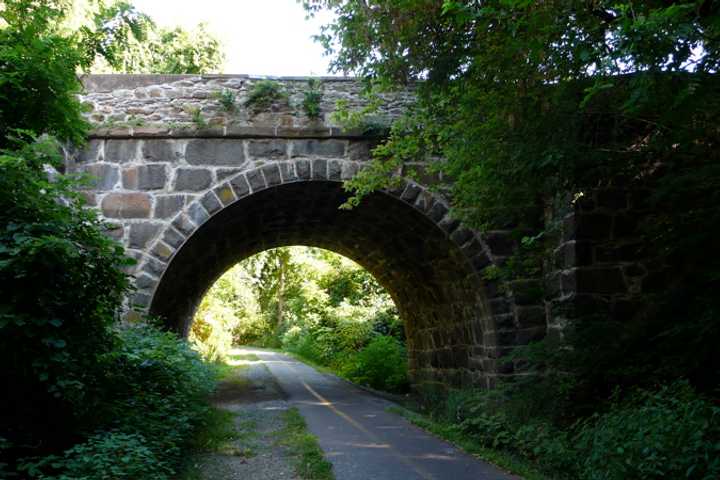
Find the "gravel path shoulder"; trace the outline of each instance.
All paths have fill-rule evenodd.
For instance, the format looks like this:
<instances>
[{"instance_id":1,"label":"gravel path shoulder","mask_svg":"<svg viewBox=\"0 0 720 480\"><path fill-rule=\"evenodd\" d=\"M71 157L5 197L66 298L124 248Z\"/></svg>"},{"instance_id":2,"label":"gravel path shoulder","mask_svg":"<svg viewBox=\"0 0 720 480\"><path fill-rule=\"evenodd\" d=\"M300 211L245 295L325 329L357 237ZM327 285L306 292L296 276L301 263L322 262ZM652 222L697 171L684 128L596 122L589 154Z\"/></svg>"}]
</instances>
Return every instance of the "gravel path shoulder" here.
<instances>
[{"instance_id":1,"label":"gravel path shoulder","mask_svg":"<svg viewBox=\"0 0 720 480\"><path fill-rule=\"evenodd\" d=\"M235 373L221 383L213 399L214 406L235 413L234 424L240 437L217 452L202 455L198 460L200 473L199 478L205 480L245 480L249 479L258 480L298 479L283 448L277 445L277 431L283 428L284 424L281 416L289 407L284 395L266 366L259 361L241 361Z\"/></svg>"}]
</instances>

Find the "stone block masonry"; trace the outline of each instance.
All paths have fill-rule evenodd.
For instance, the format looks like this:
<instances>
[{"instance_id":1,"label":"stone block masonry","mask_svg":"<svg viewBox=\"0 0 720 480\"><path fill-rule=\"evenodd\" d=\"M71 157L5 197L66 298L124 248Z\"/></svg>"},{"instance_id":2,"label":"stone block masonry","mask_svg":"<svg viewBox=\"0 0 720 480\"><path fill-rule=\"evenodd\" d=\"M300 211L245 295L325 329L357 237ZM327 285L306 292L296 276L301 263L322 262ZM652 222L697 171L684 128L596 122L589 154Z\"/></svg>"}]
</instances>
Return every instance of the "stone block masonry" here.
<instances>
[{"instance_id":1,"label":"stone block masonry","mask_svg":"<svg viewBox=\"0 0 720 480\"><path fill-rule=\"evenodd\" d=\"M137 263L131 270L137 289L127 306L164 317L169 327L187 334L194 311L207 288L228 268L241 259L268 248L296 244L316 245L351 257L370 271L391 293L406 324L411 375L416 385L493 385L498 377L518 373L504 357L516 346L544 337L548 326L537 279L506 285L484 279L485 268L502 264L517 246L509 231L474 232L453 218L446 198L429 187L439 179L423 173L418 181L403 180L395 189L371 195L358 207L347 212L337 207L348 197L341 184L366 165L379 139L359 131L346 131L331 122L336 100L343 99L354 109L366 105L359 82L349 79L322 79L321 119L309 119L300 107L308 78L276 79L288 95L261 112L242 106L257 79L246 76L190 76L114 75L84 77L87 92L81 98L90 107L88 118L97 125L84 149L66 157L68 171L84 171L97 178L86 194L112 226L107 233L121 242ZM614 289L621 278L598 278L583 272L563 279L563 288L580 284L601 290ZM390 120L400 115L412 99L412 91L387 95L380 114ZM227 89L235 94L237 107L227 112L215 95ZM203 123L193 122L191 111L200 111ZM418 162L415 169L424 172L426 165Z\"/></svg>"},{"instance_id":2,"label":"stone block masonry","mask_svg":"<svg viewBox=\"0 0 720 480\"><path fill-rule=\"evenodd\" d=\"M321 87L320 118L309 118L301 106L309 86L307 77L252 77L245 75L90 75L82 78L87 91L80 98L89 109L87 116L90 121L109 132L138 131L159 136L182 129L205 130L209 133L224 132L231 135L242 134L245 127L262 127L256 133L263 132L267 135L295 136L299 128L308 133L315 131L317 138L328 137L328 128L339 128L331 119L339 99L352 109L361 109L369 103L363 95L361 83L353 79L334 77L319 78ZM278 82L286 97L277 101L266 111L255 112L244 105L254 85L263 80ZM381 95L384 103L377 115L390 119L400 116L413 99L412 88L404 91ZM119 149L135 150L136 145L112 141L107 152L119 159L126 158L133 153ZM143 152L144 157L171 159L173 154L161 151L167 144L158 143L153 145ZM327 154L336 154L331 144L320 145L316 142L299 144L299 149L319 149ZM229 111L218 99L220 92L231 92L235 97L235 108ZM197 110L205 123L199 127L193 119L193 114ZM228 143L215 148L233 148ZM189 153L191 159L196 151L192 146ZM267 152L254 152L266 157Z\"/></svg>"}]
</instances>

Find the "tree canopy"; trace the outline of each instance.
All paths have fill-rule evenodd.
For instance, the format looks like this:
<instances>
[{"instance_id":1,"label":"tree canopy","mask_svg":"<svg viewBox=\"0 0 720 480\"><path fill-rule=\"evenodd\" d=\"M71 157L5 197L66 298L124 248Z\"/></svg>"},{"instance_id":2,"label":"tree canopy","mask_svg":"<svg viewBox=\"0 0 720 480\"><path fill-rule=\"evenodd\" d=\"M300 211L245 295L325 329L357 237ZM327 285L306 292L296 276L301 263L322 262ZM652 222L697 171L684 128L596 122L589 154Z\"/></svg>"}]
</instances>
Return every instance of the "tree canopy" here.
<instances>
[{"instance_id":1,"label":"tree canopy","mask_svg":"<svg viewBox=\"0 0 720 480\"><path fill-rule=\"evenodd\" d=\"M337 71L354 72L385 89L418 80L418 105L405 121L397 125L388 143L375 154L385 165L378 163L349 185L361 191L364 184L378 182L373 173L389 171L403 161L440 152L446 161L433 165L454 179L453 196L456 213L476 225L499 225L537 218L536 211L526 218L527 208L542 204L548 192L580 190L618 174L631 178L647 170L652 163L669 157L689 157L696 168L709 168L700 157L715 150L718 98L714 75L720 62L718 1L643 2L623 1L557 1L501 0L477 1L391 0L355 2L314 0L303 2L310 13L326 8L335 12L337 18L317 37L333 57L332 67Z\"/></svg>"},{"instance_id":2,"label":"tree canopy","mask_svg":"<svg viewBox=\"0 0 720 480\"><path fill-rule=\"evenodd\" d=\"M563 350L563 371L574 371L594 399L616 382L645 382L686 376L712 390L718 382L717 358L711 351L720 339L717 317L720 262L712 255L720 229L720 83L716 77L720 58L720 2L712 0L651 1L413 0L307 0L303 3L310 14L326 8L336 15L317 37L332 57L334 70L357 73L366 80L369 92L414 85L418 102L390 131L388 140L374 150L374 161L346 185L354 194L351 205L373 190L387 186L407 161L427 161L427 169L443 172L455 216L480 229L513 229L536 249L536 262L508 262L506 268L517 267L516 275L536 275L549 260L554 224L544 215L594 189L612 187L636 191L644 255L661 265L669 280L660 294L648 296L650 309L631 326L600 316L597 327L571 339L576 348Z\"/></svg>"}]
</instances>

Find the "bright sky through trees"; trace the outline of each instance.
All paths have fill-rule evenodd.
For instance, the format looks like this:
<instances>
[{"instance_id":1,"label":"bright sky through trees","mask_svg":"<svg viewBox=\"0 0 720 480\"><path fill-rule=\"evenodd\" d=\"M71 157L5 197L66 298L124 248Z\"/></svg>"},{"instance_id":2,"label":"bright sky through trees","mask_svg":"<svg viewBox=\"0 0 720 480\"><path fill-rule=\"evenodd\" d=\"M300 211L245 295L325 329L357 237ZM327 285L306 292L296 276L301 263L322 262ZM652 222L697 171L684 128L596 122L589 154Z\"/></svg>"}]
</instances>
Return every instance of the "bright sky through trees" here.
<instances>
[{"instance_id":1,"label":"bright sky through trees","mask_svg":"<svg viewBox=\"0 0 720 480\"><path fill-rule=\"evenodd\" d=\"M258 75L327 75L328 58L323 56L321 46L313 41L311 36L319 32L319 26L328 22L328 15L305 21L305 13L301 5L294 0L134 0L133 4L140 10L148 14L161 26L171 27L177 25L190 29L201 22L206 22L209 31L217 35L223 44L226 55L224 73L238 73Z\"/></svg>"}]
</instances>

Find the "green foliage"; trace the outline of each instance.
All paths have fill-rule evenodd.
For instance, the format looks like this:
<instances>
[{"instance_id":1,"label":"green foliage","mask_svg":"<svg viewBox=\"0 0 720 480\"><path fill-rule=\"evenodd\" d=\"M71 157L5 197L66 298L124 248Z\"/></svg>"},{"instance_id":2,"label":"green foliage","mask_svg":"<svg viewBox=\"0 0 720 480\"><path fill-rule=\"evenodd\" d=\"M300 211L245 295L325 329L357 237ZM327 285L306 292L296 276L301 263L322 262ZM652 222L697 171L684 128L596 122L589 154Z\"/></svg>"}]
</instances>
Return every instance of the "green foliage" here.
<instances>
[{"instance_id":1,"label":"green foliage","mask_svg":"<svg viewBox=\"0 0 720 480\"><path fill-rule=\"evenodd\" d=\"M83 44L88 51L87 55L92 59L92 71L97 72L110 71L128 73L197 74L216 72L221 68L224 61L224 55L219 41L207 31L204 24L198 24L192 31L177 27L168 29L157 26L150 17L138 10L129 2L113 0L108 3L101 0L86 6L87 11L78 13L88 17L80 29L84 37Z\"/></svg>"},{"instance_id":2,"label":"green foliage","mask_svg":"<svg viewBox=\"0 0 720 480\"><path fill-rule=\"evenodd\" d=\"M279 443L287 448L293 458L295 472L300 478L308 480L333 480L335 477L332 470L332 464L324 458L323 452L318 443L316 437L307 431L307 426L302 416L296 408L291 408L282 415L285 425L278 433L280 437Z\"/></svg>"},{"instance_id":3,"label":"green foliage","mask_svg":"<svg viewBox=\"0 0 720 480\"><path fill-rule=\"evenodd\" d=\"M257 114L258 113L269 110L273 104L283 101L287 101L287 94L280 83L272 80L260 80L255 83L249 92L244 104L246 108Z\"/></svg>"},{"instance_id":4,"label":"green foliage","mask_svg":"<svg viewBox=\"0 0 720 480\"><path fill-rule=\"evenodd\" d=\"M208 124L202 113L201 107L188 107L184 110L190 115L192 123L194 124L196 128L200 129L207 128Z\"/></svg>"},{"instance_id":5,"label":"green foliage","mask_svg":"<svg viewBox=\"0 0 720 480\"><path fill-rule=\"evenodd\" d=\"M95 433L65 451L62 456L54 455L38 459L28 459L22 468L33 478L47 479L104 478L160 479L171 478L182 464L184 451L191 445L193 432L215 419L205 399L215 386L215 373L188 344L174 335L143 324L123 328L118 332L116 347L101 358L104 374L100 379L102 399L95 410L89 413Z\"/></svg>"},{"instance_id":6,"label":"green foliage","mask_svg":"<svg viewBox=\"0 0 720 480\"><path fill-rule=\"evenodd\" d=\"M528 418L519 411L512 391L451 391L446 398L434 406L433 417L440 423L451 426L465 438L482 447L520 456L548 474L569 479L591 480L688 478L708 480L717 477L720 467L718 453L720 437L720 409L709 400L699 395L684 380L651 390L636 390L622 398L618 394L606 409L571 425L559 427L538 415Z\"/></svg>"},{"instance_id":7,"label":"green foliage","mask_svg":"<svg viewBox=\"0 0 720 480\"><path fill-rule=\"evenodd\" d=\"M155 28L153 21L146 15L136 9L130 2L122 1L111 1L109 4L102 0L82 5L87 11L74 12L78 15L86 17L84 24L79 29L84 38L83 45L90 63L97 64L99 60L110 66L114 71L128 71L128 65L139 60L134 48L149 41L149 35Z\"/></svg>"},{"instance_id":8,"label":"green foliage","mask_svg":"<svg viewBox=\"0 0 720 480\"><path fill-rule=\"evenodd\" d=\"M236 96L235 92L229 89L223 89L213 93L213 97L219 102L223 109L227 112L233 112L237 109L236 102Z\"/></svg>"},{"instance_id":9,"label":"green foliage","mask_svg":"<svg viewBox=\"0 0 720 480\"><path fill-rule=\"evenodd\" d=\"M642 480L674 478L708 480L720 477L720 407L699 396L684 382L678 382L655 391L639 391L623 401L614 402L607 413L596 415L580 424L576 442L580 454L578 458L582 478L589 480L618 480L630 478Z\"/></svg>"},{"instance_id":10,"label":"green foliage","mask_svg":"<svg viewBox=\"0 0 720 480\"><path fill-rule=\"evenodd\" d=\"M85 441L64 452L63 457L50 456L37 463L27 467L27 472L31 477L46 480L106 480L151 478L161 480L168 480L172 471L167 465L160 461L152 450L146 446L146 439L141 435L112 431L93 435ZM63 473L49 476L41 473L43 468L51 465L55 468L61 467Z\"/></svg>"},{"instance_id":11,"label":"green foliage","mask_svg":"<svg viewBox=\"0 0 720 480\"><path fill-rule=\"evenodd\" d=\"M133 262L125 257L122 248L104 234L108 226L99 220L95 210L87 209L78 191L85 185L78 178L58 173L63 167L61 146L50 134L81 147L88 129L75 95L81 87L75 72L90 67L97 54L113 59L120 51L106 35L116 35L107 29L130 28L117 37L122 44L141 19L130 14L115 22L97 24L103 31L81 28L69 31L65 28L67 1L7 0L0 9L0 175L0 283L5 286L0 293L0 362L13 367L0 370L0 381L11 387L2 395L0 413L0 467L3 477L17 476L18 458L25 457L26 472L37 478L143 478L165 478L178 461L187 438L206 410L204 397L212 386L212 377L197 355L176 339L148 327L116 333L113 328L123 299L130 289L124 269ZM116 14L127 10L128 4L117 4Z\"/></svg>"},{"instance_id":12,"label":"green foliage","mask_svg":"<svg viewBox=\"0 0 720 480\"><path fill-rule=\"evenodd\" d=\"M322 83L318 80L312 79L308 81L308 90L304 91L302 106L304 111L308 118L315 119L319 118L321 113L322 89Z\"/></svg>"},{"instance_id":13,"label":"green foliage","mask_svg":"<svg viewBox=\"0 0 720 480\"><path fill-rule=\"evenodd\" d=\"M643 257L663 270L652 273L642 287L648 306L639 312L600 311L591 319L568 323L562 345L538 346L545 354L518 353L518 365L528 365L538 375L513 385L518 410L545 416L557 429L600 409L618 384L625 390L686 377L703 392L715 392L720 378L720 357L713 353L720 340L718 329L720 261L712 254L720 232L720 131L720 84L717 73L720 62L720 5L716 2L686 0L671 2L596 1L582 9L573 2L406 0L356 2L315 0L303 2L311 14L323 9L334 11L334 20L317 37L334 57L334 69L358 74L367 80L369 90L416 87L417 101L393 126L386 141L373 151L373 161L345 186L354 194L344 207L354 207L367 194L392 185L407 162L425 162L429 170L453 181L449 187L453 216L478 229L516 229L529 242L521 255L485 272L486 279L502 281L542 275L546 239L552 241L552 226L545 225L543 213L551 210L559 194L578 199L600 187L619 187L633 192L633 210L643 216L636 233ZM364 113L341 110L340 117L359 123ZM663 287L650 292L654 280Z\"/></svg>"},{"instance_id":14,"label":"green foliage","mask_svg":"<svg viewBox=\"0 0 720 480\"><path fill-rule=\"evenodd\" d=\"M655 172L653 183L657 193L653 201L659 214L650 218L650 243L659 253L678 252L695 262L699 244L708 247L719 232L702 228L717 223L717 160L718 84L715 73L720 62L719 9L715 3L696 0L661 2L600 1L580 10L571 2L445 1L373 1L362 4L332 0L303 2L311 14L322 9L333 10L336 19L317 37L332 55L335 70L353 71L383 87L396 87L420 79L417 105L394 127L385 145L374 152L376 160L348 185L356 195L349 205L386 184L402 162L426 159L429 154L438 154L446 160L432 165L452 178L453 213L475 227L500 228L510 225L538 230L544 203L558 191L577 193L621 179L648 179L648 173ZM712 266L694 264L703 271L717 272L720 268L714 261ZM685 258L673 265L680 269Z\"/></svg>"},{"instance_id":15,"label":"green foliage","mask_svg":"<svg viewBox=\"0 0 720 480\"><path fill-rule=\"evenodd\" d=\"M344 367L343 373L351 380L359 383L368 385L372 388L394 392L405 392L408 387L407 364L406 353L402 344L393 337L385 336L377 336L356 354L349 364Z\"/></svg>"},{"instance_id":16,"label":"green foliage","mask_svg":"<svg viewBox=\"0 0 720 480\"><path fill-rule=\"evenodd\" d=\"M3 396L3 411L14 413L0 417L3 432L16 444L33 443L33 438L43 438L48 445L63 441L64 432L74 430L81 417L96 407L100 395L96 382L103 374L100 357L113 346L114 339L110 328L115 319L115 313L128 289L128 280L120 269L129 263L120 246L103 234L105 227L93 210L86 209L80 195L74 192L78 185L72 178L48 171L49 165L59 166L59 146L50 140L31 143L17 142L17 150L0 152L0 283L9 286L0 292L0 362L14 367L0 372L0 380L14 387Z\"/></svg>"},{"instance_id":17,"label":"green foliage","mask_svg":"<svg viewBox=\"0 0 720 480\"><path fill-rule=\"evenodd\" d=\"M204 24L199 24L194 31L187 31L178 27L167 30L160 30L156 41L149 46L151 59L143 70L155 73L184 74L195 74L216 72L221 69L224 61L224 55L219 41L208 33Z\"/></svg>"},{"instance_id":18,"label":"green foliage","mask_svg":"<svg viewBox=\"0 0 720 480\"><path fill-rule=\"evenodd\" d=\"M0 10L0 24L4 21L8 24L0 29L0 148L8 148L11 144L9 138L15 128L39 134L46 133L80 144L84 143L88 125L80 116L82 108L76 96L82 88L76 74L77 68L87 66L87 60L80 48L79 36L64 36L58 31L57 22L63 18L62 1L34 2L27 0L6 0Z\"/></svg>"}]
</instances>

